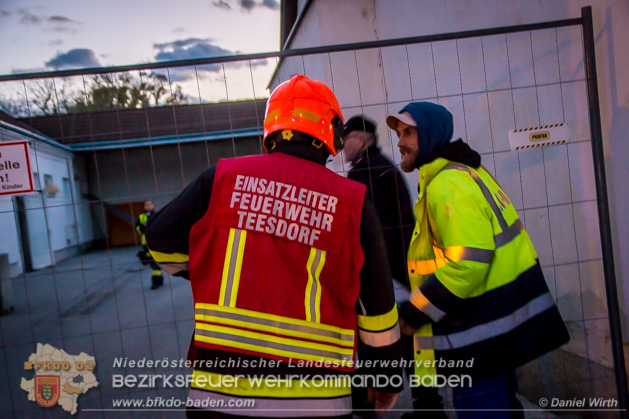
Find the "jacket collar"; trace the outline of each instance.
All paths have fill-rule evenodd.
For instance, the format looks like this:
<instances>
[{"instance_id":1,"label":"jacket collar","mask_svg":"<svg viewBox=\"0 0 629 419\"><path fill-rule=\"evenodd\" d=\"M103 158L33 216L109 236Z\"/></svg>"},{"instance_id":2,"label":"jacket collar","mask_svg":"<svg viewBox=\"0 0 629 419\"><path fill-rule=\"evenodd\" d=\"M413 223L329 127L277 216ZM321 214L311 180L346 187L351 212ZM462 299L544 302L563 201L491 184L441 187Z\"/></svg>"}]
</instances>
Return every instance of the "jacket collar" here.
<instances>
[{"instance_id":1,"label":"jacket collar","mask_svg":"<svg viewBox=\"0 0 629 419\"><path fill-rule=\"evenodd\" d=\"M450 160L443 158L439 157L424 165L420 167L419 174L419 195L418 199L421 199L423 196L427 186L438 173L447 165L452 162Z\"/></svg>"},{"instance_id":2,"label":"jacket collar","mask_svg":"<svg viewBox=\"0 0 629 419\"><path fill-rule=\"evenodd\" d=\"M466 143L459 139L450 143L449 143L435 151L430 156L429 155L425 164L429 163L437 158L442 157L455 162L461 163L474 168L478 168L481 164L481 157L479 153L474 150Z\"/></svg>"},{"instance_id":3,"label":"jacket collar","mask_svg":"<svg viewBox=\"0 0 629 419\"><path fill-rule=\"evenodd\" d=\"M318 151L312 145L305 143L280 141L275 148L268 153L271 154L277 152L304 159L325 166L326 162Z\"/></svg>"},{"instance_id":4,"label":"jacket collar","mask_svg":"<svg viewBox=\"0 0 629 419\"><path fill-rule=\"evenodd\" d=\"M481 167L481 158L480 154L471 148L460 139L448 144L435 152L428 157L428 162L421 166L419 170L419 183L418 187L420 199L426 186L446 165L452 162L457 162L475 168Z\"/></svg>"}]
</instances>

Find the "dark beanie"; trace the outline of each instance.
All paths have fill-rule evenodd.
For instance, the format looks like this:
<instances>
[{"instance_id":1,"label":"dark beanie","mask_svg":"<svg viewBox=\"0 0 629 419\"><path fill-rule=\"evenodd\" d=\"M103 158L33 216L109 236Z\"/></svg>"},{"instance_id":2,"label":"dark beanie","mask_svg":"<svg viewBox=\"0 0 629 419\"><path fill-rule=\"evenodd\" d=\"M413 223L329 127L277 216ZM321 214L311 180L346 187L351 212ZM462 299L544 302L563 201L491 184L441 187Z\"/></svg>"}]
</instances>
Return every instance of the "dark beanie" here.
<instances>
[{"instance_id":1,"label":"dark beanie","mask_svg":"<svg viewBox=\"0 0 629 419\"><path fill-rule=\"evenodd\" d=\"M375 134L376 130L376 124L374 121L363 115L356 115L347 120L344 126L343 136L347 135L353 131L363 131L371 134Z\"/></svg>"}]
</instances>

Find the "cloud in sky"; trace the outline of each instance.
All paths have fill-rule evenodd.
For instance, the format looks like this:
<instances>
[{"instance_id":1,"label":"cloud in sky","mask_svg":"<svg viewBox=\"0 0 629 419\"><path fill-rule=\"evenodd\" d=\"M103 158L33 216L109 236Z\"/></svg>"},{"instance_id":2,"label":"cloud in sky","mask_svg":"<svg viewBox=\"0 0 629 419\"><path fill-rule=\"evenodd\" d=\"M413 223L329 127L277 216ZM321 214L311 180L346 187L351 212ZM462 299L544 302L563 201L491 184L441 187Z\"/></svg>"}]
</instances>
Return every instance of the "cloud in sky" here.
<instances>
[{"instance_id":1,"label":"cloud in sky","mask_svg":"<svg viewBox=\"0 0 629 419\"><path fill-rule=\"evenodd\" d=\"M57 53L57 55L45 63L46 67L51 67L57 69L82 68L93 67L97 67L101 65L94 52L90 49L73 49L64 53Z\"/></svg>"},{"instance_id":2,"label":"cloud in sky","mask_svg":"<svg viewBox=\"0 0 629 419\"><path fill-rule=\"evenodd\" d=\"M213 6L221 9L228 10L233 10L232 4L237 5L241 11L245 11L250 12L254 9L258 7L265 7L270 9L275 10L279 9L280 5L278 0L263 0L259 1L255 0L219 0L213 2Z\"/></svg>"},{"instance_id":3,"label":"cloud in sky","mask_svg":"<svg viewBox=\"0 0 629 419\"><path fill-rule=\"evenodd\" d=\"M31 25L29 24L36 25L41 24L44 20L39 16L30 13L28 9L20 9L17 13L21 16L19 22L20 24Z\"/></svg>"},{"instance_id":4,"label":"cloud in sky","mask_svg":"<svg viewBox=\"0 0 629 419\"><path fill-rule=\"evenodd\" d=\"M153 47L159 51L155 56L156 61L165 61L218 56L234 55L234 52L225 49L212 43L210 39L192 38L177 40L171 42L154 44Z\"/></svg>"},{"instance_id":5,"label":"cloud in sky","mask_svg":"<svg viewBox=\"0 0 629 419\"><path fill-rule=\"evenodd\" d=\"M82 26L82 24L68 17L59 15L46 16L32 13L28 8L24 8L17 11L17 16L19 16L19 24L26 25L39 26L44 30L62 33L76 33ZM1 11L2 15L6 17L10 16L11 12Z\"/></svg>"},{"instance_id":6,"label":"cloud in sky","mask_svg":"<svg viewBox=\"0 0 629 419\"><path fill-rule=\"evenodd\" d=\"M274 0L262 0L262 4L263 6L274 10L279 9L280 6L278 1Z\"/></svg>"},{"instance_id":7,"label":"cloud in sky","mask_svg":"<svg viewBox=\"0 0 629 419\"><path fill-rule=\"evenodd\" d=\"M48 22L55 23L76 23L75 21L69 18L64 16L60 16L56 15L57 16L52 16L48 17Z\"/></svg>"},{"instance_id":8,"label":"cloud in sky","mask_svg":"<svg viewBox=\"0 0 629 419\"><path fill-rule=\"evenodd\" d=\"M167 61L227 56L239 54L239 51L230 51L212 43L211 39L191 38L176 40L171 42L154 44L153 47L159 51L155 55L155 61ZM190 79L196 77L193 66L184 68L174 68L169 71L171 81L181 81ZM197 72L218 72L223 70L221 64L211 64L209 65L198 66ZM263 59L250 62L252 66L261 66L266 64L267 60ZM242 64L234 63L230 63L231 66L249 64L244 62Z\"/></svg>"},{"instance_id":9,"label":"cloud in sky","mask_svg":"<svg viewBox=\"0 0 629 419\"><path fill-rule=\"evenodd\" d=\"M230 4L224 0L221 0L213 2L213 5L218 8L226 10L231 10L232 8Z\"/></svg>"},{"instance_id":10,"label":"cloud in sky","mask_svg":"<svg viewBox=\"0 0 629 419\"><path fill-rule=\"evenodd\" d=\"M240 6L245 9L247 10L251 10L252 9L258 5L254 0L240 0Z\"/></svg>"}]
</instances>

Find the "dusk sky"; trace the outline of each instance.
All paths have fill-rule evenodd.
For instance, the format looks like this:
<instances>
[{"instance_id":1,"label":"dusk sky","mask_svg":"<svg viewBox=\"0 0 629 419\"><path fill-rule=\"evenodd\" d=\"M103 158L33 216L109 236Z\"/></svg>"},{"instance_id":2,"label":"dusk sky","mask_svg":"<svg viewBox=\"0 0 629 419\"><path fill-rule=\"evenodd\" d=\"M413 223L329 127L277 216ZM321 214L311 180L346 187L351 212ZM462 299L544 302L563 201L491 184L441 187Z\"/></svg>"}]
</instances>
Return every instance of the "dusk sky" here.
<instances>
[{"instance_id":1,"label":"dusk sky","mask_svg":"<svg viewBox=\"0 0 629 419\"><path fill-rule=\"evenodd\" d=\"M0 0L0 74L102 66L112 66L171 60L275 51L279 50L280 12L278 0L111 0L105 1L83 0ZM193 81L195 86L194 68L171 71L171 79L184 85ZM252 67L263 69L268 76L257 76L255 92L264 88L264 77L269 77L276 61L252 63ZM227 79L241 78L250 73L249 68L239 72L234 64ZM205 68L205 75L211 75L216 82L220 68ZM253 84L249 75L248 85Z\"/></svg>"}]
</instances>

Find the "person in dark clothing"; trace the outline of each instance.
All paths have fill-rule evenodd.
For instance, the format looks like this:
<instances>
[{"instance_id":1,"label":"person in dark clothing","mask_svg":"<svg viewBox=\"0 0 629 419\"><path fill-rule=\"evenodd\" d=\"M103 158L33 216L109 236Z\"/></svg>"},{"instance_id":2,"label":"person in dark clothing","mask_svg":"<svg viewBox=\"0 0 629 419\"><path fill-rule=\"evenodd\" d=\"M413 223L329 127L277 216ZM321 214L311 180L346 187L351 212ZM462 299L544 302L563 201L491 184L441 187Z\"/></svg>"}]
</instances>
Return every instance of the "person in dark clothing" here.
<instances>
[{"instance_id":1,"label":"person in dark clothing","mask_svg":"<svg viewBox=\"0 0 629 419\"><path fill-rule=\"evenodd\" d=\"M163 286L163 275L162 271L151 255L147 246L145 234L146 227L149 217L153 214L155 209L152 201L147 199L144 203L144 213L140 214L135 224L136 230L141 236L141 243L142 247L138 253L138 256L143 265L148 263L152 269L152 277L151 275L152 282L151 289L153 290Z\"/></svg>"},{"instance_id":2,"label":"person in dark clothing","mask_svg":"<svg viewBox=\"0 0 629 419\"><path fill-rule=\"evenodd\" d=\"M211 383L193 380L187 399L193 403L187 417L351 417L351 383L344 379L353 369L355 360L376 363L370 373L392 379L373 383L377 411L391 410L401 389L401 368L390 363L402 357L397 311L381 229L373 206L366 198L365 186L335 174L324 166L328 157L341 151L343 119L338 101L326 84L298 75L279 85L268 100L264 125L264 145L269 154L219 160L182 191L180 195L149 219L147 242L153 256L168 273L190 279L194 302L195 328L187 358L194 364L194 377L207 378ZM255 401L244 409L230 408L244 398ZM262 378L254 385L242 378L237 386L230 385L238 377ZM365 344L355 350L357 340Z\"/></svg>"},{"instance_id":3,"label":"person in dark clothing","mask_svg":"<svg viewBox=\"0 0 629 419\"><path fill-rule=\"evenodd\" d=\"M364 115L355 115L347 120L343 133L345 161L352 165L346 177L366 185L367 191L367 198L373 203L383 231L391 273L396 284L410 291L406 261L406 257L415 222L408 190L403 175L393 162L383 155L378 144L377 123ZM373 416L373 403L368 401L369 397L365 388L355 387L352 393L354 411L361 416ZM402 336L404 359L413 360L413 342L408 336ZM356 374L362 374L359 369Z\"/></svg>"},{"instance_id":4,"label":"person in dark clothing","mask_svg":"<svg viewBox=\"0 0 629 419\"><path fill-rule=\"evenodd\" d=\"M382 228L393 278L407 288L409 288L406 258L408 247L411 239L415 221L410 196L402 173L389 159L382 154L378 143L377 126L375 122L363 115L356 115L348 120L344 127L344 146L345 160L351 163L352 167L349 171L347 177L365 185L367 189L367 197L374 205Z\"/></svg>"}]
</instances>

